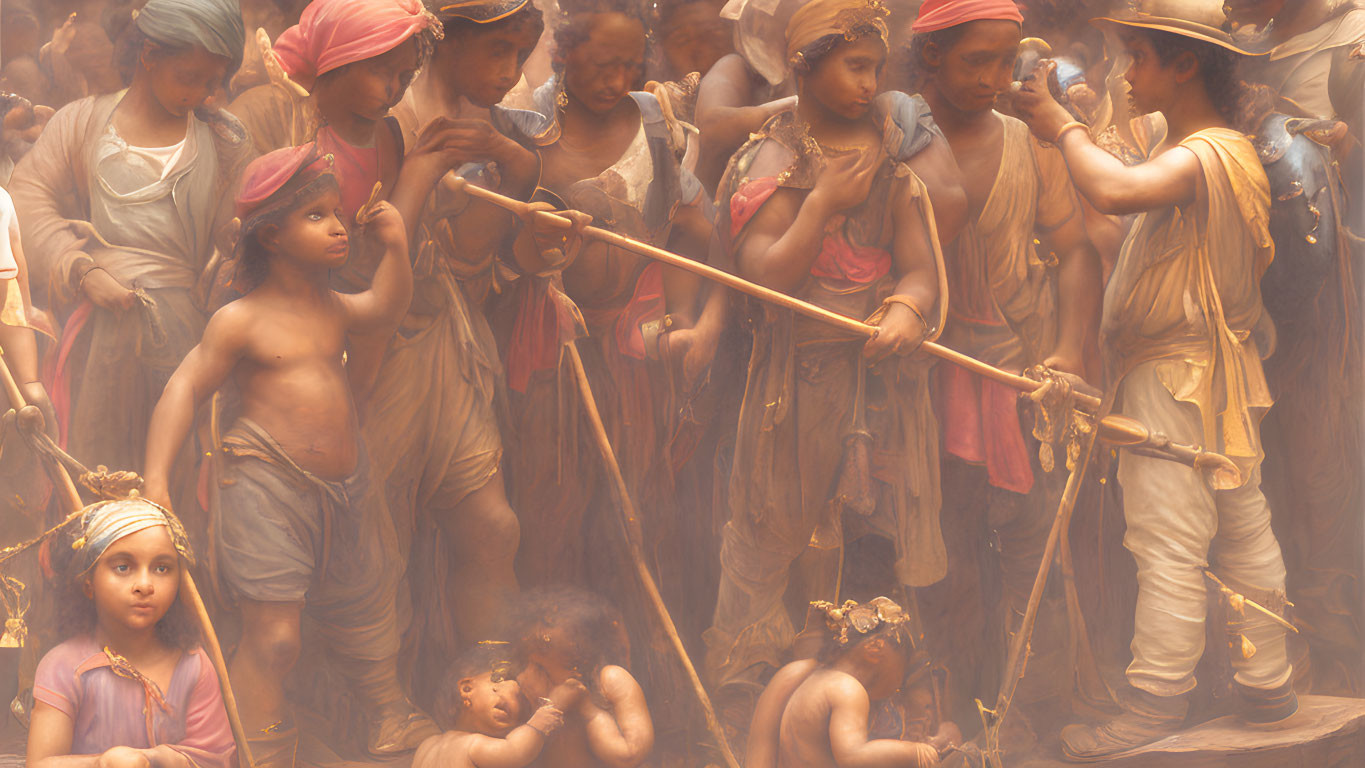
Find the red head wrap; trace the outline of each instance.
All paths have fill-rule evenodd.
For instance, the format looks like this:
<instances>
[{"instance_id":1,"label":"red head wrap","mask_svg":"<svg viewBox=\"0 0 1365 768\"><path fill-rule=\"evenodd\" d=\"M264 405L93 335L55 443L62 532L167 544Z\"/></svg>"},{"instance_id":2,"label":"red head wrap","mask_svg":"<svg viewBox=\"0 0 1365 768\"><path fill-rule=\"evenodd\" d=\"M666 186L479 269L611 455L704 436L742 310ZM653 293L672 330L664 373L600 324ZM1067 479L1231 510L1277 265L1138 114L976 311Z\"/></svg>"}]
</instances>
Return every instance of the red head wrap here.
<instances>
[{"instance_id":1,"label":"red head wrap","mask_svg":"<svg viewBox=\"0 0 1365 768\"><path fill-rule=\"evenodd\" d=\"M332 172L332 155L320 155L315 145L310 143L304 145L276 150L254 160L246 168L235 203L236 216L245 225L250 217L259 211L260 207L298 175L306 174L313 178Z\"/></svg>"},{"instance_id":2,"label":"red head wrap","mask_svg":"<svg viewBox=\"0 0 1365 768\"><path fill-rule=\"evenodd\" d=\"M928 33L979 20L1007 20L1022 23L1023 17L1016 3L1011 0L925 0L912 27L914 33Z\"/></svg>"},{"instance_id":3,"label":"red head wrap","mask_svg":"<svg viewBox=\"0 0 1365 768\"><path fill-rule=\"evenodd\" d=\"M440 31L440 25L419 0L314 0L304 10L298 24L284 31L272 47L275 56L289 77L310 90L317 76L343 66L387 53L428 26Z\"/></svg>"}]
</instances>

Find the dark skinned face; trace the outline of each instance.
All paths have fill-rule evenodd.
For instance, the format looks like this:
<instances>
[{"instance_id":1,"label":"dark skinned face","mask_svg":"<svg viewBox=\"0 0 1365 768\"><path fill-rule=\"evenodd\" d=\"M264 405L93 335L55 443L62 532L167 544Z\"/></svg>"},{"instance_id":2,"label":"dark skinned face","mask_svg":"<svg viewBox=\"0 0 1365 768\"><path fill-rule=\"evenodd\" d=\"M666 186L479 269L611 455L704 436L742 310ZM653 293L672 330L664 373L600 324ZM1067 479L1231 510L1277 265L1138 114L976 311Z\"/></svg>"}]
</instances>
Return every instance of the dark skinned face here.
<instances>
[{"instance_id":1,"label":"dark skinned face","mask_svg":"<svg viewBox=\"0 0 1365 768\"><path fill-rule=\"evenodd\" d=\"M332 184L324 187L317 193L286 214L277 225L262 228L260 239L275 258L286 258L306 267L316 269L333 269L344 265L348 254L348 233L342 222L340 195L336 186Z\"/></svg>"},{"instance_id":2,"label":"dark skinned face","mask_svg":"<svg viewBox=\"0 0 1365 768\"><path fill-rule=\"evenodd\" d=\"M467 27L457 34L451 35L442 44L441 66L445 69L446 79L457 93L480 107L489 107L500 102L519 80L522 67L536 44L535 28L531 25L511 26L503 24L486 33L475 26Z\"/></svg>"},{"instance_id":3,"label":"dark skinned face","mask_svg":"<svg viewBox=\"0 0 1365 768\"><path fill-rule=\"evenodd\" d=\"M192 110L203 105L221 86L230 62L226 57L215 55L195 46L174 54L158 51L155 44L148 43L143 52L140 63L154 97L168 113L177 117L187 116Z\"/></svg>"},{"instance_id":4,"label":"dark skinned face","mask_svg":"<svg viewBox=\"0 0 1365 768\"><path fill-rule=\"evenodd\" d=\"M1138 114L1146 114L1165 110L1171 103L1180 81L1178 67L1171 63L1161 61L1149 38L1143 33L1123 33L1120 38L1132 62L1124 76L1130 86L1130 98Z\"/></svg>"},{"instance_id":5,"label":"dark skinned face","mask_svg":"<svg viewBox=\"0 0 1365 768\"><path fill-rule=\"evenodd\" d=\"M1022 34L1020 24L1006 20L982 20L967 23L959 39L946 51L935 45L928 45L924 52L925 62L934 73L933 78L938 91L949 104L963 113L978 113L992 108L998 95L1009 88Z\"/></svg>"},{"instance_id":6,"label":"dark skinned face","mask_svg":"<svg viewBox=\"0 0 1365 768\"><path fill-rule=\"evenodd\" d=\"M839 43L832 51L816 61L810 73L802 78L802 95L813 99L832 113L846 120L857 120L866 116L878 89L878 80L887 55L886 47L878 36L867 36L851 42Z\"/></svg>"},{"instance_id":7,"label":"dark skinned face","mask_svg":"<svg viewBox=\"0 0 1365 768\"><path fill-rule=\"evenodd\" d=\"M401 99L416 72L418 64L417 40L409 39L386 53L348 65L325 75L319 80L318 87L325 90L327 100L364 119L374 121L384 118Z\"/></svg>"},{"instance_id":8,"label":"dark skinned face","mask_svg":"<svg viewBox=\"0 0 1365 768\"><path fill-rule=\"evenodd\" d=\"M637 86L643 73L646 39L643 24L637 19L618 13L610 12L587 15L586 22L590 31L588 38L574 47L564 58L565 88L569 96L594 113L600 115L609 112Z\"/></svg>"},{"instance_id":9,"label":"dark skinned face","mask_svg":"<svg viewBox=\"0 0 1365 768\"><path fill-rule=\"evenodd\" d=\"M700 0L684 6L675 11L660 36L663 51L673 72L680 77L695 71L704 75L716 61L733 50L733 34L729 23L719 17L720 4L706 0Z\"/></svg>"}]
</instances>

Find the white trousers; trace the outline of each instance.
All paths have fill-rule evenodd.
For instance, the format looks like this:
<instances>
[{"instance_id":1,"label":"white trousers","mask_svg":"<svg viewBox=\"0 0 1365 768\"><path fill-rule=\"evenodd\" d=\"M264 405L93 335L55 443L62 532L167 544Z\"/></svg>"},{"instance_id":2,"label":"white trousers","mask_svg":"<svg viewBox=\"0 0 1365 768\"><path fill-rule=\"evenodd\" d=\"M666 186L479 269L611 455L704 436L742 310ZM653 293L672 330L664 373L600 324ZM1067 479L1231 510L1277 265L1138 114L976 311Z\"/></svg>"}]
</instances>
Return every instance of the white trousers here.
<instances>
[{"instance_id":1,"label":"white trousers","mask_svg":"<svg viewBox=\"0 0 1365 768\"><path fill-rule=\"evenodd\" d=\"M1276 593L1283 595L1286 573L1278 543L1271 528L1271 511L1261 490L1259 466L1241 488L1215 492L1193 468L1167 460L1123 453L1118 468L1127 526L1124 544L1137 561L1139 589L1128 681L1136 687L1161 696L1181 695L1196 687L1194 671L1205 647L1205 624L1209 584L1202 572L1213 558L1212 570L1231 588L1261 603ZM1137 366L1119 385L1119 411L1180 443L1196 445L1203 442L1199 410L1192 404L1175 400L1156 374L1157 362ZM1283 684L1291 674L1285 647L1285 630L1254 610L1248 608L1233 630L1249 639L1256 649L1249 659L1234 651L1232 659L1237 683L1265 690Z\"/></svg>"}]
</instances>

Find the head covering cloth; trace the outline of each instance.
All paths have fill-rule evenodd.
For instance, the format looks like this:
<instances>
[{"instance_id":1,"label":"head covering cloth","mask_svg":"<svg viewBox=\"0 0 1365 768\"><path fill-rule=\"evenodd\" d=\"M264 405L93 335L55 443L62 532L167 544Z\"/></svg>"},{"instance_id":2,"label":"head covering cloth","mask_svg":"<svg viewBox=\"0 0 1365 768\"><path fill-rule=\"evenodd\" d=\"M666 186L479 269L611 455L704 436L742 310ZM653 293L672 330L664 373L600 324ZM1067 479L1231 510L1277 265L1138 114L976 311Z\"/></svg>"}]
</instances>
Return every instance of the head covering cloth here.
<instances>
[{"instance_id":1,"label":"head covering cloth","mask_svg":"<svg viewBox=\"0 0 1365 768\"><path fill-rule=\"evenodd\" d=\"M441 37L440 22L417 0L313 0L302 13L299 23L280 34L273 47L275 57L290 78L310 90L318 76L347 65L386 53L426 29L432 29L437 38Z\"/></svg>"},{"instance_id":2,"label":"head covering cloth","mask_svg":"<svg viewBox=\"0 0 1365 768\"><path fill-rule=\"evenodd\" d=\"M839 35L851 42L867 29L878 35L884 47L888 45L889 33L886 21L889 11L880 0L813 0L795 10L787 24L786 31L786 53L789 67L803 49L815 42L830 35Z\"/></svg>"},{"instance_id":3,"label":"head covering cloth","mask_svg":"<svg viewBox=\"0 0 1365 768\"><path fill-rule=\"evenodd\" d=\"M442 22L455 19L461 19L480 24L486 24L506 18L520 11L529 4L531 0L439 0L432 5L436 8L436 15Z\"/></svg>"},{"instance_id":4,"label":"head covering cloth","mask_svg":"<svg viewBox=\"0 0 1365 768\"><path fill-rule=\"evenodd\" d=\"M929 33L949 28L973 21L994 20L1004 20L1017 22L1022 24L1024 19L1014 0L925 0L911 29L915 33Z\"/></svg>"},{"instance_id":5,"label":"head covering cloth","mask_svg":"<svg viewBox=\"0 0 1365 768\"><path fill-rule=\"evenodd\" d=\"M291 205L297 195L316 180L333 172L333 156L323 153L311 142L303 145L275 150L252 161L245 170L235 201L235 214L242 223L242 235L247 234L263 219Z\"/></svg>"},{"instance_id":6,"label":"head covering cloth","mask_svg":"<svg viewBox=\"0 0 1365 768\"><path fill-rule=\"evenodd\" d=\"M214 54L228 58L231 63L226 74L230 78L242 64L245 44L245 28L238 0L150 0L135 14L134 23L138 30L154 41L172 45L193 45Z\"/></svg>"},{"instance_id":7,"label":"head covering cloth","mask_svg":"<svg viewBox=\"0 0 1365 768\"><path fill-rule=\"evenodd\" d=\"M195 561L185 530L178 519L163 507L146 499L136 497L95 503L85 508L80 518L81 534L71 545L76 554L75 566L79 574L85 574L115 542L130 535L157 526L166 526L177 554L191 564Z\"/></svg>"}]
</instances>

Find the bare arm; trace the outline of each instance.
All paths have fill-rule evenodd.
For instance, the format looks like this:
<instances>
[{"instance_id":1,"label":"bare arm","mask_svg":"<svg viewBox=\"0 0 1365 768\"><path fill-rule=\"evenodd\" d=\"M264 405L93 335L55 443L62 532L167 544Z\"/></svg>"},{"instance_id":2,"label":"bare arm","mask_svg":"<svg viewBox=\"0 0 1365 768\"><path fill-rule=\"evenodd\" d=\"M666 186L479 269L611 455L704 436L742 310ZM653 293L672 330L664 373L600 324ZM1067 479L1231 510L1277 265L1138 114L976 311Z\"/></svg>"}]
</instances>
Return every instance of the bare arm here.
<instances>
[{"instance_id":1,"label":"bare arm","mask_svg":"<svg viewBox=\"0 0 1365 768\"><path fill-rule=\"evenodd\" d=\"M1044 362L1049 367L1085 378L1086 373L1085 350L1090 349L1096 340L1102 295L1101 275L1102 269L1099 256L1089 239L1082 210L1078 207L1074 215L1046 237L1046 243L1058 257L1058 320L1056 346Z\"/></svg>"},{"instance_id":2,"label":"bare arm","mask_svg":"<svg viewBox=\"0 0 1365 768\"><path fill-rule=\"evenodd\" d=\"M928 744L887 739L869 740L867 731L871 700L863 686L851 677L844 677L831 685L828 693L831 710L829 734L832 753L839 768L925 768L938 765L938 752Z\"/></svg>"},{"instance_id":3,"label":"bare arm","mask_svg":"<svg viewBox=\"0 0 1365 768\"><path fill-rule=\"evenodd\" d=\"M408 242L406 226L395 205L381 201L362 224L365 229L365 236L374 238L384 250L369 289L355 294L337 294L345 313L348 332L364 334L380 332L392 332L408 309L413 289L411 264L408 257Z\"/></svg>"},{"instance_id":4,"label":"bare arm","mask_svg":"<svg viewBox=\"0 0 1365 768\"><path fill-rule=\"evenodd\" d=\"M154 410L150 421L144 465L144 496L165 506L169 506L169 480L172 466L181 446L192 430L197 407L219 389L245 354L249 325L248 312L237 302L233 302L216 312L210 320L199 343L186 356L169 380Z\"/></svg>"},{"instance_id":5,"label":"bare arm","mask_svg":"<svg viewBox=\"0 0 1365 768\"><path fill-rule=\"evenodd\" d=\"M522 725L512 730L504 739L480 735L473 735L468 754L472 764L478 768L522 768L528 765L540 754L545 742L545 735L528 725Z\"/></svg>"},{"instance_id":6,"label":"bare arm","mask_svg":"<svg viewBox=\"0 0 1365 768\"><path fill-rule=\"evenodd\" d=\"M936 136L929 145L911 158L907 164L927 187L933 208L940 245L945 248L954 242L967 221L968 203L966 192L962 184L961 172L946 139Z\"/></svg>"},{"instance_id":7,"label":"bare arm","mask_svg":"<svg viewBox=\"0 0 1365 768\"><path fill-rule=\"evenodd\" d=\"M747 737L744 768L777 768L781 720L791 696L818 665L814 659L804 659L784 665L771 679L757 701Z\"/></svg>"},{"instance_id":8,"label":"bare arm","mask_svg":"<svg viewBox=\"0 0 1365 768\"><path fill-rule=\"evenodd\" d=\"M1015 101L1021 116L1040 140L1057 143L1062 152L1076 187L1099 212L1116 216L1193 203L1196 199L1202 172L1197 158L1192 151L1179 147L1172 148L1139 165L1129 167L1091 141L1088 131L1080 128L1069 129L1058 139L1058 132L1071 120L1071 116L1052 96L1047 86L1048 78L1041 73L1025 82Z\"/></svg>"},{"instance_id":9,"label":"bare arm","mask_svg":"<svg viewBox=\"0 0 1365 768\"><path fill-rule=\"evenodd\" d=\"M935 322L932 311L939 299L940 283L938 247L929 230L928 224L910 184L898 184L894 193L895 229L892 245L892 256L898 279L893 294L905 297L913 302L919 314L903 303L890 303L878 326L880 330L864 347L864 356L873 360L880 360L892 354L905 355L913 353L927 337L930 329L926 324Z\"/></svg>"},{"instance_id":10,"label":"bare arm","mask_svg":"<svg viewBox=\"0 0 1365 768\"><path fill-rule=\"evenodd\" d=\"M616 666L607 666L601 672L602 690L612 707L612 713L598 707L586 696L581 711L585 719L585 727L591 751L610 768L634 768L642 763L652 751L654 740L654 730L643 691L627 670Z\"/></svg>"},{"instance_id":11,"label":"bare arm","mask_svg":"<svg viewBox=\"0 0 1365 768\"><path fill-rule=\"evenodd\" d=\"M698 166L703 184L709 189L713 189L732 153L738 148L773 115L794 106L795 98L790 97L756 105L752 78L747 65L739 54L728 54L716 62L703 78L699 87L696 116L701 137L700 154Z\"/></svg>"}]
</instances>

